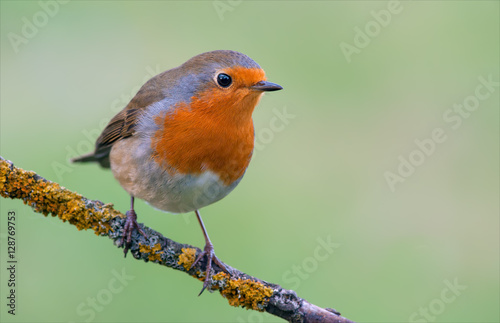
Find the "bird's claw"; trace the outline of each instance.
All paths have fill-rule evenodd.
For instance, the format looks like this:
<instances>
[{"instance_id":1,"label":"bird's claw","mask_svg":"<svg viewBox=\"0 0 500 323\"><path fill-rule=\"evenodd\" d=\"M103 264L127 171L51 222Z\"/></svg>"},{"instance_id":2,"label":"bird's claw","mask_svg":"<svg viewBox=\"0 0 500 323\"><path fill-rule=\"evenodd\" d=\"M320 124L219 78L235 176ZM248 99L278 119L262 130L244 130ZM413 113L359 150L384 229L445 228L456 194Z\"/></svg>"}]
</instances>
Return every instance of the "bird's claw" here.
<instances>
[{"instance_id":1,"label":"bird's claw","mask_svg":"<svg viewBox=\"0 0 500 323\"><path fill-rule=\"evenodd\" d=\"M219 259L215 254L214 249L212 244L206 244L203 251L201 252L192 264L190 268L191 270L203 257L207 256L206 272L203 287L198 296L200 296L207 287L211 284L212 278L211 270L212 268L212 263L214 263L220 267L223 271L231 275L232 275L232 270Z\"/></svg>"},{"instance_id":2,"label":"bird's claw","mask_svg":"<svg viewBox=\"0 0 500 323\"><path fill-rule=\"evenodd\" d=\"M132 232L133 232L135 228L140 234L147 238L145 233L144 232L139 226L137 222L137 216L134 210L130 210L126 212L127 219L126 217L126 219L123 231L122 239L121 240L122 246L124 246L124 256L125 258L130 248Z\"/></svg>"}]
</instances>

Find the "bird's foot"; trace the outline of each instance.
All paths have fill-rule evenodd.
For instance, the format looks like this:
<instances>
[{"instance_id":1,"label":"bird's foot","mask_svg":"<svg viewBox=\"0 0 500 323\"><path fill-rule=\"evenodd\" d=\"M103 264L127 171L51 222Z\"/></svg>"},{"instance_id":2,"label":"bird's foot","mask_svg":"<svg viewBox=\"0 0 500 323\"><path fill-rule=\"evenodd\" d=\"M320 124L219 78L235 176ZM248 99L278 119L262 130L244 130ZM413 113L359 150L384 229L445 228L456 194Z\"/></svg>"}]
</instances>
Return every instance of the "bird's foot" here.
<instances>
[{"instance_id":1,"label":"bird's foot","mask_svg":"<svg viewBox=\"0 0 500 323\"><path fill-rule=\"evenodd\" d=\"M131 241L131 235L135 228L138 232L146 238L147 238L145 233L144 232L138 225L137 220L137 216L134 210L130 210L125 213L127 217L125 222L124 229L121 242L124 247L124 256L125 258L127 254L130 247Z\"/></svg>"},{"instance_id":2,"label":"bird's foot","mask_svg":"<svg viewBox=\"0 0 500 323\"><path fill-rule=\"evenodd\" d=\"M215 254L213 246L211 243L207 243L204 248L204 251L201 252L191 266L190 269L194 267L203 257L207 256L206 272L203 287L198 296L200 296L207 287L211 284L212 278L211 270L212 268L212 263L216 264L225 272L231 275L232 273L231 269L224 264Z\"/></svg>"}]
</instances>

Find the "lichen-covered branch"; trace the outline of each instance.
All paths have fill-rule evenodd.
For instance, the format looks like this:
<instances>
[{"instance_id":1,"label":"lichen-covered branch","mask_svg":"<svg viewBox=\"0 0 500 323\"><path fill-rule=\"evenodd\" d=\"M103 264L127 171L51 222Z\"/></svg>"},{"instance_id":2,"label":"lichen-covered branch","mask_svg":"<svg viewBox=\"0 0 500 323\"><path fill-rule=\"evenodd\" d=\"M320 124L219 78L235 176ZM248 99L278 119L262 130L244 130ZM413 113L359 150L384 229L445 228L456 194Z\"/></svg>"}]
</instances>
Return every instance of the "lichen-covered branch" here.
<instances>
[{"instance_id":1,"label":"lichen-covered branch","mask_svg":"<svg viewBox=\"0 0 500 323\"><path fill-rule=\"evenodd\" d=\"M0 155L0 195L6 198L20 199L35 210L47 216L49 214L75 226L80 230L92 229L98 236L108 236L114 243L120 248L123 229L125 222L125 215L113 209L112 205L90 200L55 183L42 178L33 172L14 167L13 163L4 159ZM231 276L222 271L218 266L214 265L214 274L210 291L219 291L221 295L227 299L230 305L267 312L291 322L326 322L347 323L352 322L331 309L324 309L312 304L297 296L294 291L284 289L278 285L269 283L246 274L233 268ZM201 260L194 268L190 269L195 257L201 250L195 247L170 240L152 229L140 224L147 238L137 233L133 233L130 251L134 258L152 262L178 270L183 271L200 280L204 279L205 274L204 270L206 263Z\"/></svg>"}]
</instances>

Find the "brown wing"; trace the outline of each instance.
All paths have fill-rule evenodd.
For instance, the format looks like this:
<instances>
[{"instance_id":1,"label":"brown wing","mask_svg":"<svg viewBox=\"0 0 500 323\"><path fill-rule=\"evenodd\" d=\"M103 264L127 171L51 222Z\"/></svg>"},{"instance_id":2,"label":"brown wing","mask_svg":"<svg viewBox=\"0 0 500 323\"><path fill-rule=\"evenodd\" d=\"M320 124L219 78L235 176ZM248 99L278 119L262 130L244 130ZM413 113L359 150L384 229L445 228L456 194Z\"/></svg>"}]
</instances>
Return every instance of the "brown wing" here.
<instances>
[{"instance_id":1,"label":"brown wing","mask_svg":"<svg viewBox=\"0 0 500 323\"><path fill-rule=\"evenodd\" d=\"M143 109L141 108L127 108L118 113L108 124L99 137L96 142L96 146L94 154L94 159L100 163L104 167L109 168L109 153L114 142L132 136L135 132L134 130L138 116Z\"/></svg>"}]
</instances>

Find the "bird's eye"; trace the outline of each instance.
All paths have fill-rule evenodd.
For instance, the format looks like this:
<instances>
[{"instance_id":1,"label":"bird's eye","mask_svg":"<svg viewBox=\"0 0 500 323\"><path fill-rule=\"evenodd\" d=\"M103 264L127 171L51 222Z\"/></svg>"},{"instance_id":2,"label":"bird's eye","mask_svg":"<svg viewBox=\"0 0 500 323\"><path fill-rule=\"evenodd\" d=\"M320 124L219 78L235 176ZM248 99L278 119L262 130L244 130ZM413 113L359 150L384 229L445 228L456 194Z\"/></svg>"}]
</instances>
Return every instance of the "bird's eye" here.
<instances>
[{"instance_id":1,"label":"bird's eye","mask_svg":"<svg viewBox=\"0 0 500 323\"><path fill-rule=\"evenodd\" d=\"M217 75L217 81L220 86L225 88L231 85L232 81L231 77L228 75L224 73L221 73Z\"/></svg>"}]
</instances>

